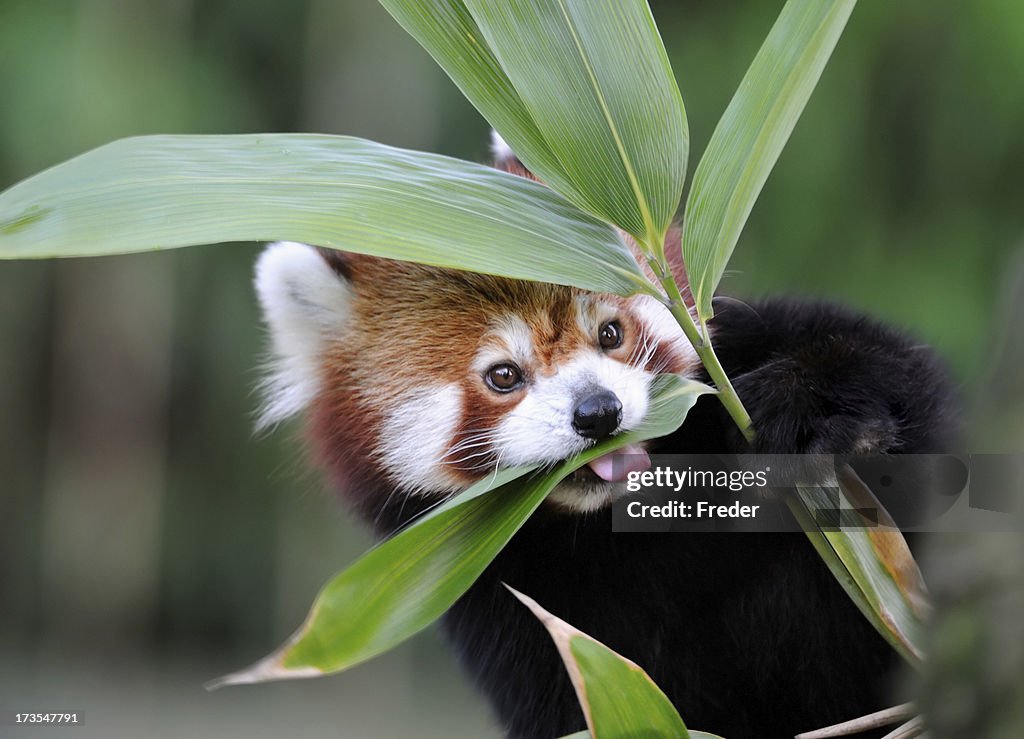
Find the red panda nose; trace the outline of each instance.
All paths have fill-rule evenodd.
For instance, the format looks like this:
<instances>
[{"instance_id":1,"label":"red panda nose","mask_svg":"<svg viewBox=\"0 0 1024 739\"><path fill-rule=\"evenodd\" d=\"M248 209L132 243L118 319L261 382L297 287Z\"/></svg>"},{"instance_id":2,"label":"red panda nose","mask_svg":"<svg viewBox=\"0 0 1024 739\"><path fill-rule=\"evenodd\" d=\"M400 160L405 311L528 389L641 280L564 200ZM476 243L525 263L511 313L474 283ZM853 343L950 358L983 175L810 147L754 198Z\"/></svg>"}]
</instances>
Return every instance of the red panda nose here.
<instances>
[{"instance_id":1,"label":"red panda nose","mask_svg":"<svg viewBox=\"0 0 1024 739\"><path fill-rule=\"evenodd\" d=\"M619 426L622 416L622 405L615 393L605 390L585 397L577 403L574 412L572 425L575 431L583 437L594 439L602 439L613 434Z\"/></svg>"}]
</instances>

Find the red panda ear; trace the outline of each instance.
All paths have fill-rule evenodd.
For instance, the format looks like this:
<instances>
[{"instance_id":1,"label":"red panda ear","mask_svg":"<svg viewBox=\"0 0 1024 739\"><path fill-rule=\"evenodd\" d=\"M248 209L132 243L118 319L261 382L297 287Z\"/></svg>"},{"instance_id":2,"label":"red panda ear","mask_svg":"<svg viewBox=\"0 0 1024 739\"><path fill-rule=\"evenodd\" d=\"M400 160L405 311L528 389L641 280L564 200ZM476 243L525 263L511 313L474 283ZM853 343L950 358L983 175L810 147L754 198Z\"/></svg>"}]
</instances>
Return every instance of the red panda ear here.
<instances>
[{"instance_id":1,"label":"red panda ear","mask_svg":"<svg viewBox=\"0 0 1024 739\"><path fill-rule=\"evenodd\" d=\"M521 161L515 154L511 148L495 129L491 129L491 149L493 157L493 166L502 171L536 181L540 181Z\"/></svg>"},{"instance_id":2,"label":"red panda ear","mask_svg":"<svg viewBox=\"0 0 1024 739\"><path fill-rule=\"evenodd\" d=\"M266 323L270 330L271 348L270 374L264 383L265 398L257 427L268 427L306 408L319 390L323 351L326 346L340 335L351 316L353 293L345 273L348 268L343 254L293 242L277 242L266 247L256 263L255 285Z\"/></svg>"},{"instance_id":3,"label":"red panda ear","mask_svg":"<svg viewBox=\"0 0 1024 739\"><path fill-rule=\"evenodd\" d=\"M331 249L323 247L317 247L316 250L335 274L346 280L351 280L351 255L335 249Z\"/></svg>"}]
</instances>

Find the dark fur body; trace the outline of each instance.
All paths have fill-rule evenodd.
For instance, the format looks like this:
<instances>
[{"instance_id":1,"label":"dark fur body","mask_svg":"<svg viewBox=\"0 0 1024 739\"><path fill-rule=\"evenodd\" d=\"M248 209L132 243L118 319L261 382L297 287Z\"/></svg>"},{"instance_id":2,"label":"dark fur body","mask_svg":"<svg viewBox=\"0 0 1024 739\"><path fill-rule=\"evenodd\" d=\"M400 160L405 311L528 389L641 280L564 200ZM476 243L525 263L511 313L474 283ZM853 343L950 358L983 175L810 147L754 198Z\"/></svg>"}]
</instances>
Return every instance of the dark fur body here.
<instances>
[{"instance_id":1,"label":"dark fur body","mask_svg":"<svg viewBox=\"0 0 1024 739\"><path fill-rule=\"evenodd\" d=\"M584 728L584 721L566 672L548 635L538 621L500 585L504 581L643 667L669 696L689 726L733 739L786 737L893 705L888 678L899 663L895 653L860 615L802 534L618 534L611 532L610 511L573 516L543 508L524 527L465 596L446 615L443 626L462 662L492 703L503 726L514 737L558 737ZM954 431L950 388L945 373L930 351L870 320L830 305L776 300L751 305L720 301L712 327L716 350L758 428L756 451L767 453L937 452L948 448ZM653 452L724 453L750 451L714 397L702 397L678 433L659 441ZM364 511L383 534L394 530L416 513L412 501L391 500L384 510Z\"/></svg>"}]
</instances>

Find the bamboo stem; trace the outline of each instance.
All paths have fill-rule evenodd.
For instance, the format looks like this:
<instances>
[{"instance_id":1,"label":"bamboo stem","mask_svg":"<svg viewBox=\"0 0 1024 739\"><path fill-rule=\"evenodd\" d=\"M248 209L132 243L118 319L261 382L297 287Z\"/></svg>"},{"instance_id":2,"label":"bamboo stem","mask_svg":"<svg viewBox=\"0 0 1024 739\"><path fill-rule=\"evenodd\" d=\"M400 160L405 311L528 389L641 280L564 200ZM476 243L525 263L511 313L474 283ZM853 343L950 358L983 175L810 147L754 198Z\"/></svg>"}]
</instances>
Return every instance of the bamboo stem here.
<instances>
[{"instance_id":1,"label":"bamboo stem","mask_svg":"<svg viewBox=\"0 0 1024 739\"><path fill-rule=\"evenodd\" d=\"M818 730L799 734L795 739L831 739L837 737L843 737L894 724L907 718L915 715L916 709L913 703L905 703L865 716ZM919 717L911 720L889 735L894 737L905 736L896 732L919 728L921 724Z\"/></svg>"},{"instance_id":2,"label":"bamboo stem","mask_svg":"<svg viewBox=\"0 0 1024 739\"><path fill-rule=\"evenodd\" d=\"M752 444L755 434L751 419L724 370L705 331L703 333L698 329L664 260L656 263L658 277L667 294L667 306L693 347L716 387L719 399L747 441Z\"/></svg>"}]
</instances>

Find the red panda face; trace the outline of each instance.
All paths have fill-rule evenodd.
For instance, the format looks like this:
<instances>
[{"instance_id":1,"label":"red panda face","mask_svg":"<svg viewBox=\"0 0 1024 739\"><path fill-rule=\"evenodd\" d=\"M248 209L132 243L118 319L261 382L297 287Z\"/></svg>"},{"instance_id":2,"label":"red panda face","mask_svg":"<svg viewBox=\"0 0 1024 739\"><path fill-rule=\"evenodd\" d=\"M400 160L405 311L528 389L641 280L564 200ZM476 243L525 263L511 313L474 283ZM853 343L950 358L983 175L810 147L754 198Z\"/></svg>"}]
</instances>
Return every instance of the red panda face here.
<instances>
[{"instance_id":1,"label":"red panda face","mask_svg":"<svg viewBox=\"0 0 1024 739\"><path fill-rule=\"evenodd\" d=\"M669 361L664 355L656 356L658 344L625 301L563 288L543 287L545 300L526 309L513 303L497 304L481 335L467 339L467 349L475 345L458 392L465 400L462 415L444 459L454 468L472 474L485 474L497 465L549 464L558 462L611 435L637 427L647 413L649 380ZM533 291L537 288L521 284L520 289Z\"/></svg>"},{"instance_id":2,"label":"red panda face","mask_svg":"<svg viewBox=\"0 0 1024 739\"><path fill-rule=\"evenodd\" d=\"M344 487L358 487L366 478L381 479L403 494L449 495L502 467L533 464L552 465L586 449L605 438L637 427L647 414L649 382L660 372L685 372L696 364L688 345L667 310L652 298L599 295L568 287L527 282L316 249L301 244L281 243L269 246L258 262L256 283L273 342L274 355L262 424L270 424L306 409L318 458ZM607 503L612 489L604 480L623 472L621 461L613 467L607 460L559 488L552 499L575 509L591 509Z\"/></svg>"}]
</instances>

